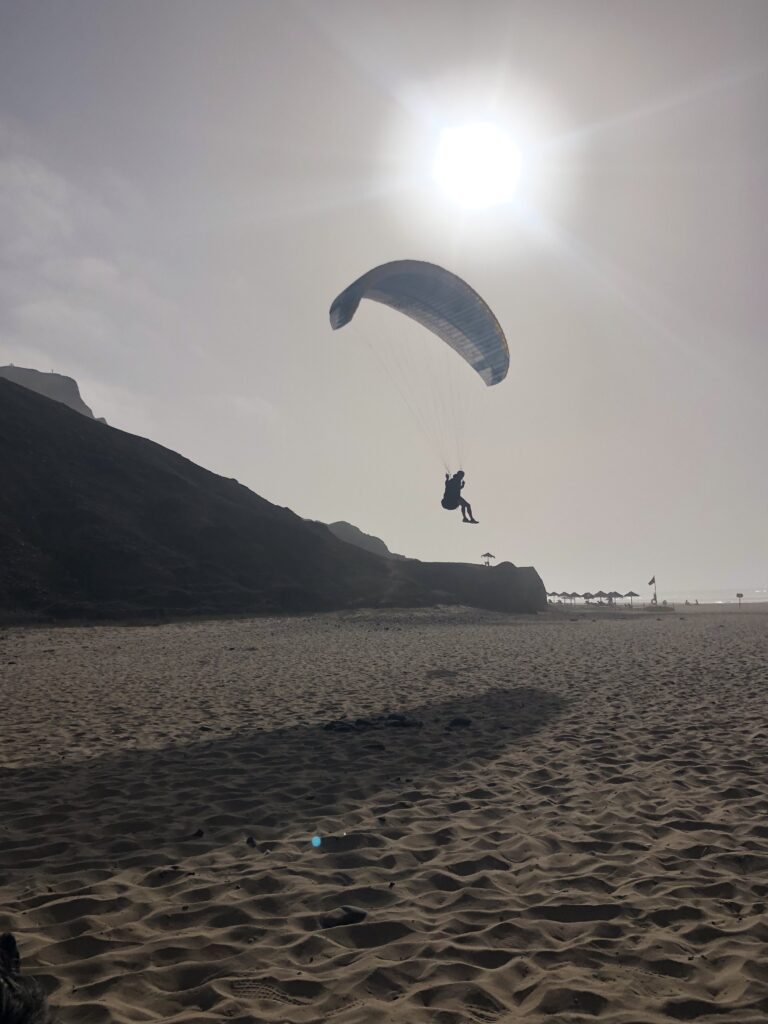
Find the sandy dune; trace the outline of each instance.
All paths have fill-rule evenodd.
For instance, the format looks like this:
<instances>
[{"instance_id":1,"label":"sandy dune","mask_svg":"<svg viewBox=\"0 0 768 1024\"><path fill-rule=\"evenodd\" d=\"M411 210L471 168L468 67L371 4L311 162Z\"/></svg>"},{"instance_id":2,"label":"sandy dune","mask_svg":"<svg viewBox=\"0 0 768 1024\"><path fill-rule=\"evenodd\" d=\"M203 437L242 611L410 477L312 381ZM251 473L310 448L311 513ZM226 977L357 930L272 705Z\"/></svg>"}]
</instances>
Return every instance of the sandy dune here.
<instances>
[{"instance_id":1,"label":"sandy dune","mask_svg":"<svg viewBox=\"0 0 768 1024\"><path fill-rule=\"evenodd\" d=\"M15 932L28 970L42 978L66 1024L142 1021L379 1024L497 1024L594 1020L623 1024L687 1021L751 1024L768 1021L768 610L746 607L741 612L549 614L530 619L453 609L124 627L0 630L0 929ZM329 722L361 718L359 730L324 729ZM378 717L389 711L407 715L397 723Z\"/></svg>"}]
</instances>

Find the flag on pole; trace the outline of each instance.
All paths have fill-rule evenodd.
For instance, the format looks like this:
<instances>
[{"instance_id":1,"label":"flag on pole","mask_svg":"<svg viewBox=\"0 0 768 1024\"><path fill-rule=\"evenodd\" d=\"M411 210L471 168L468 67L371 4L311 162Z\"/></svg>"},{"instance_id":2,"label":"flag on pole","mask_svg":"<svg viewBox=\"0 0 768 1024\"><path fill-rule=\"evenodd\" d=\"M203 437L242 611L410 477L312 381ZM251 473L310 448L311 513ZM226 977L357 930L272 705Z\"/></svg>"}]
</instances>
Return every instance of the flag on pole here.
<instances>
[{"instance_id":1,"label":"flag on pole","mask_svg":"<svg viewBox=\"0 0 768 1024\"><path fill-rule=\"evenodd\" d=\"M656 582L655 578L655 574L647 584L648 586L655 585Z\"/></svg>"}]
</instances>

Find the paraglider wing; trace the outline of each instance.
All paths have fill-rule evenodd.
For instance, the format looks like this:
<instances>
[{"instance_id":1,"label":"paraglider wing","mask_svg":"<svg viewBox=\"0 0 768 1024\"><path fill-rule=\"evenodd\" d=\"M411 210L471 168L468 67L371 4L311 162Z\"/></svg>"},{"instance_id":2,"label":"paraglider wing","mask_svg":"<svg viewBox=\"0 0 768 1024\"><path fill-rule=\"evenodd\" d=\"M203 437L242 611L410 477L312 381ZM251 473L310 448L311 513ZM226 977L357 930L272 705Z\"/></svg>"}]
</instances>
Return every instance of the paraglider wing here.
<instances>
[{"instance_id":1,"label":"paraglider wing","mask_svg":"<svg viewBox=\"0 0 768 1024\"><path fill-rule=\"evenodd\" d=\"M488 386L496 384L505 379L509 364L509 351L503 332L496 318L482 298L462 279L436 265L421 261L403 260L381 265L368 272L354 282L335 299L330 310L331 326L337 329L349 323L363 298L379 302L399 311L416 321L447 343L476 371Z\"/></svg>"}]
</instances>

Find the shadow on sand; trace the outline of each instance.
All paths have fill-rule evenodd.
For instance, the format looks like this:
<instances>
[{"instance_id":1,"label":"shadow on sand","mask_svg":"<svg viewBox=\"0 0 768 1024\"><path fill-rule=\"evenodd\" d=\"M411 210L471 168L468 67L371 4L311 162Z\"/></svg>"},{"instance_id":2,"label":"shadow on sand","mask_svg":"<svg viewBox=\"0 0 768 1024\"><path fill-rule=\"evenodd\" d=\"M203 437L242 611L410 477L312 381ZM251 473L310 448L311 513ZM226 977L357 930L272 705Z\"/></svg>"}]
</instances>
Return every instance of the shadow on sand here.
<instances>
[{"instance_id":1,"label":"shadow on sand","mask_svg":"<svg viewBox=\"0 0 768 1024\"><path fill-rule=\"evenodd\" d=\"M109 874L127 867L164 862L171 863L247 839L254 851L274 850L284 843L305 842L322 823L329 834L351 814L350 828L379 827L391 810L406 810L423 797L439 798L441 789L460 794L463 775L501 758L510 749L552 723L567 705L546 690L514 686L415 707L370 718L335 722L331 718L271 732L251 731L212 741L151 750L125 751L74 764L66 762L0 772L4 795L4 826L0 842L0 885L19 879L19 872L43 872L49 878L89 868ZM325 850L351 848L356 840L350 835L328 837Z\"/></svg>"}]
</instances>

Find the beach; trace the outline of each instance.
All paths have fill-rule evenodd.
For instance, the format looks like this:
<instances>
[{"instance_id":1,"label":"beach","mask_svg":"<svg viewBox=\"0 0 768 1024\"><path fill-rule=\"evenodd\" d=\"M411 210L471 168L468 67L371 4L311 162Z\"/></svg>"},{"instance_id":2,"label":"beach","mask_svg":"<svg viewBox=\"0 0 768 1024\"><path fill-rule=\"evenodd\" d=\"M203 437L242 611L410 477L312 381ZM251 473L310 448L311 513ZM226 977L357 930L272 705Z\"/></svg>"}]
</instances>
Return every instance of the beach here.
<instances>
[{"instance_id":1,"label":"beach","mask_svg":"<svg viewBox=\"0 0 768 1024\"><path fill-rule=\"evenodd\" d=\"M768 770L768 605L651 611L583 608L519 617L451 607L141 625L2 628L0 632L0 773L0 930L16 934L25 971L41 978L64 1024L153 1021L294 1024L428 1024L602 1021L618 1024L658 1024L675 1020L756 1024L768 1020Z\"/></svg>"}]
</instances>

